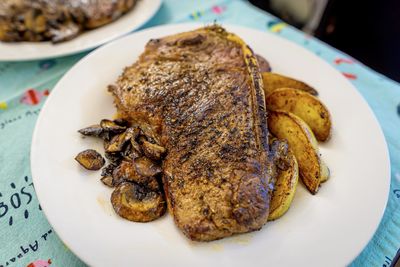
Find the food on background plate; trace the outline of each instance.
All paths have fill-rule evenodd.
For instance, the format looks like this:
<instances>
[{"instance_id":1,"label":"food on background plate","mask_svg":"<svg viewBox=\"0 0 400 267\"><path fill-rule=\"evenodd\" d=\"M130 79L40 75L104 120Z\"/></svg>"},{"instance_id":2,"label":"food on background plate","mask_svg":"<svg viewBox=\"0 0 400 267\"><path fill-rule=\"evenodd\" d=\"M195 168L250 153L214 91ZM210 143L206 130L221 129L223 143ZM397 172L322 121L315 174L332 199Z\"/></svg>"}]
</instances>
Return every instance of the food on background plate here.
<instances>
[{"instance_id":1,"label":"food on background plate","mask_svg":"<svg viewBox=\"0 0 400 267\"><path fill-rule=\"evenodd\" d=\"M57 43L69 40L74 38L82 32L103 26L115 20L133 8L137 0L99 0L95 1L75 0L2 0L0 3L0 41L10 42L31 41L29 42L48 41Z\"/></svg>"},{"instance_id":2,"label":"food on background plate","mask_svg":"<svg viewBox=\"0 0 400 267\"><path fill-rule=\"evenodd\" d=\"M267 111L264 89L265 71L270 70L268 62L264 58L255 56L250 48L237 36L217 25L213 25L192 31L150 40L137 61L125 69L115 85L109 86L118 111L117 120L103 120L98 124L79 130L81 134L100 138L104 140L105 155L109 163L103 168L101 181L107 186L115 188L111 200L116 213L129 220L142 222L154 220L164 213L163 206L165 200L176 225L188 238L198 241L211 241L236 234L259 230L267 221L276 219L283 215L289 208L296 190L299 169L305 183L312 193L316 193L324 177L330 172L322 168L315 139L311 139L312 132L304 122L293 114L281 111ZM305 153L316 153L315 160L312 164L304 163L303 148ZM284 113L295 121L288 123L280 118L274 119L274 113ZM294 129L308 137L295 137L291 134L280 134ZM298 89L304 89L303 83L287 78L292 86L300 84ZM308 173L309 165L320 172ZM319 182L312 185L309 180Z\"/></svg>"}]
</instances>

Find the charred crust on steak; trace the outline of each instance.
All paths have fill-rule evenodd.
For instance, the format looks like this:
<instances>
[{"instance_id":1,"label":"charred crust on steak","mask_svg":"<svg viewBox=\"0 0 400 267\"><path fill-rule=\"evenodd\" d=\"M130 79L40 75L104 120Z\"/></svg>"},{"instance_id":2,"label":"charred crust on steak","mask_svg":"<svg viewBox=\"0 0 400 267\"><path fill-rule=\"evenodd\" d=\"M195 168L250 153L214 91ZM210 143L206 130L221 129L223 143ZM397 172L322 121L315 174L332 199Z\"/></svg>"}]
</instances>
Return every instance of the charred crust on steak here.
<instances>
[{"instance_id":1,"label":"charred crust on steak","mask_svg":"<svg viewBox=\"0 0 400 267\"><path fill-rule=\"evenodd\" d=\"M153 143L165 148L168 152L162 161L163 181L168 207L178 227L192 240L206 241L213 240L236 234L260 229L267 220L269 205L269 184L272 173L270 165L265 103L259 66L253 53L242 41L217 25L213 25L194 31L170 36L150 41L136 63L125 69L112 91L119 114L148 132L144 135L151 137Z\"/></svg>"}]
</instances>

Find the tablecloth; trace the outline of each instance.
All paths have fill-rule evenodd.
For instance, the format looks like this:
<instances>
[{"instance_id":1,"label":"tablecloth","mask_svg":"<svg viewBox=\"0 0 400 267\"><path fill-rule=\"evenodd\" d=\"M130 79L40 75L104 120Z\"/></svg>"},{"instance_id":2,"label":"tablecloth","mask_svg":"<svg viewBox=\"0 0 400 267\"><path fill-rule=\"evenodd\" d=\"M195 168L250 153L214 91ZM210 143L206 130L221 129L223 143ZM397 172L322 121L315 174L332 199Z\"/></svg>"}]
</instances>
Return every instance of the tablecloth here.
<instances>
[{"instance_id":1,"label":"tablecloth","mask_svg":"<svg viewBox=\"0 0 400 267\"><path fill-rule=\"evenodd\" d=\"M26 62L0 62L0 266L85 266L62 242L46 220L35 194L31 176L29 156L32 132L38 115L43 104L57 82L73 65L89 52L85 52L73 56ZM246 26L273 33L289 40L311 51L329 63L350 80L367 101L379 120L389 147L391 166L392 168L390 194L384 216L376 233L362 252L350 265L355 266L389 266L400 245L400 131L400 85L382 75L378 74L351 57L289 26L273 16L254 7L248 2L237 0L207 0L199 1L165 0L155 17L141 28L162 24L194 21L211 23L215 21Z\"/></svg>"}]
</instances>

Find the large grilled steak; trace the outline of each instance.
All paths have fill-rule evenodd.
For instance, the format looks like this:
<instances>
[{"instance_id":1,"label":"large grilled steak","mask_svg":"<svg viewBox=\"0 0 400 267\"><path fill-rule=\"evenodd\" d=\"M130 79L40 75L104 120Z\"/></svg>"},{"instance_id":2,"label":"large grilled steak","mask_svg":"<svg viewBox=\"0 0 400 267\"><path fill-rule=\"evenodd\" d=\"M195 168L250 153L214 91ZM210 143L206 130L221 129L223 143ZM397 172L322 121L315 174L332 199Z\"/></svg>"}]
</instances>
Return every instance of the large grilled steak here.
<instances>
[{"instance_id":1,"label":"large grilled steak","mask_svg":"<svg viewBox=\"0 0 400 267\"><path fill-rule=\"evenodd\" d=\"M92 29L109 23L118 18L133 7L137 0L0 0L0 41L14 42L23 41L46 41L59 42L68 40L73 38L84 30Z\"/></svg>"},{"instance_id":2,"label":"large grilled steak","mask_svg":"<svg viewBox=\"0 0 400 267\"><path fill-rule=\"evenodd\" d=\"M239 37L227 32L221 27L215 25L193 31L152 40L146 46L144 52L132 66L126 68L114 87L110 87L120 115L140 125L155 140L167 148L168 153L163 162L163 181L169 208L177 226L192 240L205 241L213 240L236 234L260 229L267 221L269 210L269 189L270 175L267 168L268 147L265 104L261 80L257 63L252 51Z\"/></svg>"}]
</instances>

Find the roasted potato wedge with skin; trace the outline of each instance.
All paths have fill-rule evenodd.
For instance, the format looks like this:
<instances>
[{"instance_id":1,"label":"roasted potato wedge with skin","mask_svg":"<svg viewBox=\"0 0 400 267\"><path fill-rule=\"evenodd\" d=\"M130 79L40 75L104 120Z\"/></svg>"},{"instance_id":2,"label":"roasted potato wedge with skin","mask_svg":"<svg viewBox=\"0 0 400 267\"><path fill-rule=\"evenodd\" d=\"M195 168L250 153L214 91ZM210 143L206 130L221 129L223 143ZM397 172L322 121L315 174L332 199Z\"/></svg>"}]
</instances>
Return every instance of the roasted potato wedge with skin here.
<instances>
[{"instance_id":1,"label":"roasted potato wedge with skin","mask_svg":"<svg viewBox=\"0 0 400 267\"><path fill-rule=\"evenodd\" d=\"M289 151L288 155L287 160L288 165L286 170L281 170L278 175L276 181L272 195L270 203L270 211L268 219L269 221L274 220L279 218L285 214L289 208L294 197L298 181L298 177L299 173L298 168L298 164L296 159L292 152Z\"/></svg>"},{"instance_id":2,"label":"roasted potato wedge with skin","mask_svg":"<svg viewBox=\"0 0 400 267\"><path fill-rule=\"evenodd\" d=\"M326 164L326 163L321 160L321 183L325 182L329 179L330 175L330 170Z\"/></svg>"},{"instance_id":3,"label":"roasted potato wedge with skin","mask_svg":"<svg viewBox=\"0 0 400 267\"><path fill-rule=\"evenodd\" d=\"M280 88L292 88L303 91L307 92L315 96L319 95L318 94L317 90L316 90L310 86L303 82L275 73L269 72L264 72L263 71L262 76L264 87L264 91L266 96L273 91Z\"/></svg>"},{"instance_id":4,"label":"roasted potato wedge with skin","mask_svg":"<svg viewBox=\"0 0 400 267\"><path fill-rule=\"evenodd\" d=\"M111 203L116 213L120 216L128 220L138 222L147 222L152 221L162 216L166 210L166 203L162 194L160 191L153 191L147 188L134 183L124 182L117 186L117 187L113 192L111 196Z\"/></svg>"},{"instance_id":5,"label":"roasted potato wedge with skin","mask_svg":"<svg viewBox=\"0 0 400 267\"><path fill-rule=\"evenodd\" d=\"M317 193L321 182L322 177L323 167L319 153L317 143L312 131L302 119L295 115L284 111L270 111L268 115L268 127L272 134L278 138L287 140L289 146L297 160L301 177L303 182L309 191L313 194Z\"/></svg>"},{"instance_id":6,"label":"roasted potato wedge with skin","mask_svg":"<svg viewBox=\"0 0 400 267\"><path fill-rule=\"evenodd\" d=\"M266 103L267 109L274 110L283 110L295 114L305 121L312 130L318 141L325 141L329 139L331 132L331 117L329 111L322 102L311 94L291 88L280 88L275 90L266 96Z\"/></svg>"}]
</instances>

